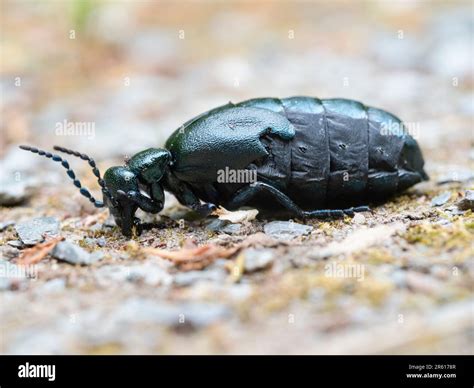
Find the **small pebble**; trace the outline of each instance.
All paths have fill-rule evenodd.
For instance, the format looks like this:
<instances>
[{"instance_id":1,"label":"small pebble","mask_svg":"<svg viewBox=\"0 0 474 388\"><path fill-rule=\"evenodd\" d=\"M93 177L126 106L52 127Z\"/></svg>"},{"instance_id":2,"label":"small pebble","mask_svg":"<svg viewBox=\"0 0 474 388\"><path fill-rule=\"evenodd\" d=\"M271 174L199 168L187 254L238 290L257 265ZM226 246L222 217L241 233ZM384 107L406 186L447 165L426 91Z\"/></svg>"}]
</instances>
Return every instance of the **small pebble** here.
<instances>
[{"instance_id":1,"label":"small pebble","mask_svg":"<svg viewBox=\"0 0 474 388\"><path fill-rule=\"evenodd\" d=\"M18 257L19 253L18 248L9 246L10 245L3 245L5 246L0 246L0 257L2 257L8 259L12 259Z\"/></svg>"},{"instance_id":2,"label":"small pebble","mask_svg":"<svg viewBox=\"0 0 474 388\"><path fill-rule=\"evenodd\" d=\"M0 206L12 206L19 205L25 201L29 196L27 189L25 184L18 182L0 182Z\"/></svg>"},{"instance_id":3,"label":"small pebble","mask_svg":"<svg viewBox=\"0 0 474 388\"><path fill-rule=\"evenodd\" d=\"M474 173L472 173L472 171L465 169L467 170L463 170L453 171L449 174L445 175L441 177L437 180L437 184L440 185L451 183L459 183L468 182L474 180Z\"/></svg>"},{"instance_id":4,"label":"small pebble","mask_svg":"<svg viewBox=\"0 0 474 388\"><path fill-rule=\"evenodd\" d=\"M220 219L216 219L212 221L205 227L209 230L220 233L232 234L236 234L240 232L241 228L241 225L239 224L230 223L229 221Z\"/></svg>"},{"instance_id":5,"label":"small pebble","mask_svg":"<svg viewBox=\"0 0 474 388\"><path fill-rule=\"evenodd\" d=\"M269 249L247 249L244 253L244 272L252 272L268 268L274 263L275 257L273 251Z\"/></svg>"},{"instance_id":6,"label":"small pebble","mask_svg":"<svg viewBox=\"0 0 474 388\"><path fill-rule=\"evenodd\" d=\"M84 239L84 243L87 245L92 247L95 246L103 247L106 246L107 242L105 238L104 237L96 238L90 238L88 237Z\"/></svg>"},{"instance_id":7,"label":"small pebble","mask_svg":"<svg viewBox=\"0 0 474 388\"><path fill-rule=\"evenodd\" d=\"M99 237L101 238L98 238L96 242L99 247L105 247L107 244L107 240L103 237Z\"/></svg>"},{"instance_id":8,"label":"small pebble","mask_svg":"<svg viewBox=\"0 0 474 388\"><path fill-rule=\"evenodd\" d=\"M21 248L25 245L19 240L11 240L6 243L12 247L17 248Z\"/></svg>"},{"instance_id":9,"label":"small pebble","mask_svg":"<svg viewBox=\"0 0 474 388\"><path fill-rule=\"evenodd\" d=\"M458 209L463 210L474 210L474 190L466 190L464 197L456 203Z\"/></svg>"},{"instance_id":10,"label":"small pebble","mask_svg":"<svg viewBox=\"0 0 474 388\"><path fill-rule=\"evenodd\" d=\"M52 236L59 234L59 222L56 218L52 217L39 217L19 223L14 227L21 241L26 245L34 245L43 241L44 241L44 235L46 234Z\"/></svg>"},{"instance_id":11,"label":"small pebble","mask_svg":"<svg viewBox=\"0 0 474 388\"><path fill-rule=\"evenodd\" d=\"M304 225L290 221L274 221L269 223L264 226L264 230L265 234L269 235L277 239L284 240L290 240L297 237L310 234L314 227L308 225Z\"/></svg>"},{"instance_id":12,"label":"small pebble","mask_svg":"<svg viewBox=\"0 0 474 388\"><path fill-rule=\"evenodd\" d=\"M437 196L432 199L431 204L433 207L441 206L448 202L451 197L451 192L446 191Z\"/></svg>"},{"instance_id":13,"label":"small pebble","mask_svg":"<svg viewBox=\"0 0 474 388\"><path fill-rule=\"evenodd\" d=\"M95 252L91 254L82 248L77 245L67 241L62 242L58 243L52 252L52 256L57 259L63 261L73 264L86 265L90 265L97 262L103 258L103 254L100 252Z\"/></svg>"},{"instance_id":14,"label":"small pebble","mask_svg":"<svg viewBox=\"0 0 474 388\"><path fill-rule=\"evenodd\" d=\"M8 228L10 226L15 225L15 221L11 220L3 222L0 223L0 232L2 232Z\"/></svg>"},{"instance_id":15,"label":"small pebble","mask_svg":"<svg viewBox=\"0 0 474 388\"><path fill-rule=\"evenodd\" d=\"M114 284L123 284L124 282L141 283L151 286L169 286L172 282L172 277L165 269L158 265L150 262L147 262L134 265L106 265L102 266L96 270L95 275L97 282L106 287L108 287Z\"/></svg>"},{"instance_id":16,"label":"small pebble","mask_svg":"<svg viewBox=\"0 0 474 388\"><path fill-rule=\"evenodd\" d=\"M360 213L356 213L352 219L353 223L358 224L364 224L366 221L366 219L364 215Z\"/></svg>"}]
</instances>

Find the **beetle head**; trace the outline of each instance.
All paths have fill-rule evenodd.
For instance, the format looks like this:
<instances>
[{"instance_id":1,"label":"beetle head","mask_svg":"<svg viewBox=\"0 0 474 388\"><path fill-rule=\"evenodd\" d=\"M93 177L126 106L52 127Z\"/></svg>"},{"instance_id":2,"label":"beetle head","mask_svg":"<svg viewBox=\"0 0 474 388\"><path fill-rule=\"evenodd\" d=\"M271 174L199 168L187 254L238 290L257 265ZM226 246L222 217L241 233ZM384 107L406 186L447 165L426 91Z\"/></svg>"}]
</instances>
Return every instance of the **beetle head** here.
<instances>
[{"instance_id":1,"label":"beetle head","mask_svg":"<svg viewBox=\"0 0 474 388\"><path fill-rule=\"evenodd\" d=\"M54 146L54 150L78 157L88 162L91 167L94 174L97 178L103 194L103 201L99 201L92 196L87 188L83 187L81 183L76 177L75 173L70 167L69 163L58 155L33 147L21 145L21 149L32 152L50 159L61 164L67 171L68 176L72 179L75 186L79 189L81 194L92 202L96 208L107 206L110 212L114 217L117 224L122 230L122 233L127 236L131 236L132 232L132 227L137 224L137 220L134 215L138 207L134 201L129 196L130 192L139 193L139 179L136 173L126 166L118 166L109 168L102 179L99 171L94 160L85 154L58 146ZM145 176L150 178L152 176L147 173L145 168Z\"/></svg>"},{"instance_id":2,"label":"beetle head","mask_svg":"<svg viewBox=\"0 0 474 388\"><path fill-rule=\"evenodd\" d=\"M136 154L126 161L126 166L117 166L109 168L104 175L105 186L107 187L109 193L104 193L104 203L108 206L111 213L114 216L116 224L121 227L123 234L129 236L132 234L132 226L138 226L139 220L133 216L138 208L137 204L130 195L138 195L142 189L155 201L161 204L161 208L164 201L164 193L160 182L167 170L171 160L171 154L167 149L151 148Z\"/></svg>"},{"instance_id":3,"label":"beetle head","mask_svg":"<svg viewBox=\"0 0 474 388\"><path fill-rule=\"evenodd\" d=\"M138 226L137 223L138 219L134 217L136 211L138 207L126 194L130 192L139 192L138 178L128 167L120 166L115 166L107 169L104 175L105 186L108 192L103 192L104 196L104 203L108 208L116 223L121 229L123 234L129 237L132 235L132 229L134 225Z\"/></svg>"}]
</instances>

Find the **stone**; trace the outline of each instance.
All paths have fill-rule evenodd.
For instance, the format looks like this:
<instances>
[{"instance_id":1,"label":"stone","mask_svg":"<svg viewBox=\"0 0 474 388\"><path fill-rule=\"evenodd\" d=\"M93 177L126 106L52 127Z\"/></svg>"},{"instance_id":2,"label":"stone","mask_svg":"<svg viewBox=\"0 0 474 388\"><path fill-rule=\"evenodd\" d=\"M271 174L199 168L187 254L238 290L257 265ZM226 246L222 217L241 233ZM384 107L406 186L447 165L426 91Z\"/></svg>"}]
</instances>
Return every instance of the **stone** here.
<instances>
[{"instance_id":1,"label":"stone","mask_svg":"<svg viewBox=\"0 0 474 388\"><path fill-rule=\"evenodd\" d=\"M172 282L172 277L165 269L160 266L156 264L150 263L145 263L138 265L134 265L130 267L130 272L127 278L128 281L134 282L141 281L145 284L152 286L169 286Z\"/></svg>"},{"instance_id":2,"label":"stone","mask_svg":"<svg viewBox=\"0 0 474 388\"><path fill-rule=\"evenodd\" d=\"M241 229L241 225L239 224L230 224L222 228L222 232L227 234L231 234L231 235L240 233Z\"/></svg>"},{"instance_id":3,"label":"stone","mask_svg":"<svg viewBox=\"0 0 474 388\"><path fill-rule=\"evenodd\" d=\"M441 206L448 202L451 197L451 192L446 191L437 196L432 199L431 204L432 206L436 207Z\"/></svg>"},{"instance_id":4,"label":"stone","mask_svg":"<svg viewBox=\"0 0 474 388\"><path fill-rule=\"evenodd\" d=\"M474 190L466 190L464 197L456 203L458 209L463 210L474 210Z\"/></svg>"},{"instance_id":5,"label":"stone","mask_svg":"<svg viewBox=\"0 0 474 388\"><path fill-rule=\"evenodd\" d=\"M19 253L20 253L18 249L19 248L8 246L10 245L5 245L1 246L0 244L0 257L10 260L18 257Z\"/></svg>"},{"instance_id":6,"label":"stone","mask_svg":"<svg viewBox=\"0 0 474 388\"><path fill-rule=\"evenodd\" d=\"M273 251L269 249L256 249L252 248L248 249L244 252L244 271L249 273L265 269L271 266L275 260L275 256Z\"/></svg>"},{"instance_id":7,"label":"stone","mask_svg":"<svg viewBox=\"0 0 474 388\"><path fill-rule=\"evenodd\" d=\"M290 240L297 237L310 234L314 227L308 225L304 225L290 221L275 221L268 223L264 226L264 230L265 234L269 235L277 239L284 240Z\"/></svg>"},{"instance_id":8,"label":"stone","mask_svg":"<svg viewBox=\"0 0 474 388\"><path fill-rule=\"evenodd\" d=\"M94 247L94 246L105 247L107 243L106 239L104 237L96 238L90 238L88 237L84 239L84 243L89 246Z\"/></svg>"},{"instance_id":9,"label":"stone","mask_svg":"<svg viewBox=\"0 0 474 388\"><path fill-rule=\"evenodd\" d=\"M366 218L363 214L359 213L356 213L352 219L352 221L353 223L361 225L361 224L365 224L366 220Z\"/></svg>"},{"instance_id":10,"label":"stone","mask_svg":"<svg viewBox=\"0 0 474 388\"><path fill-rule=\"evenodd\" d=\"M76 265L76 264L83 265L90 265L97 262L103 258L103 254L100 252L95 252L91 254L82 248L75 244L68 241L62 241L56 245L52 252L52 256L57 259L63 261Z\"/></svg>"},{"instance_id":11,"label":"stone","mask_svg":"<svg viewBox=\"0 0 474 388\"><path fill-rule=\"evenodd\" d=\"M59 222L56 218L52 217L40 217L18 223L15 227L15 229L19 237L23 244L28 245L34 245L43 241L44 241L44 235L46 234L52 236L59 234Z\"/></svg>"},{"instance_id":12,"label":"stone","mask_svg":"<svg viewBox=\"0 0 474 388\"><path fill-rule=\"evenodd\" d=\"M141 263L134 265L120 265L122 264L106 265L102 266L96 270L95 275L96 278L99 283L104 286L108 286L114 284L122 284L125 282L142 282L147 285L154 286L169 286L172 282L172 276L163 268L157 264L151 263Z\"/></svg>"},{"instance_id":13,"label":"stone","mask_svg":"<svg viewBox=\"0 0 474 388\"><path fill-rule=\"evenodd\" d=\"M15 225L15 221L11 220L7 221L5 221L0 223L0 232L2 232L6 230L9 226L11 226Z\"/></svg>"},{"instance_id":14,"label":"stone","mask_svg":"<svg viewBox=\"0 0 474 388\"><path fill-rule=\"evenodd\" d=\"M10 181L6 182L0 182L0 205L5 206L13 206L18 205L24 202L29 196L26 185L20 182Z\"/></svg>"},{"instance_id":15,"label":"stone","mask_svg":"<svg viewBox=\"0 0 474 388\"><path fill-rule=\"evenodd\" d=\"M222 233L231 234L235 234L239 233L241 229L241 225L239 224L235 224L231 223L227 220L219 219L213 219L206 227L207 229L215 232Z\"/></svg>"},{"instance_id":16,"label":"stone","mask_svg":"<svg viewBox=\"0 0 474 388\"><path fill-rule=\"evenodd\" d=\"M6 243L12 247L16 248L20 248L24 246L24 244L19 240L11 240L7 241L8 242Z\"/></svg>"},{"instance_id":17,"label":"stone","mask_svg":"<svg viewBox=\"0 0 474 388\"><path fill-rule=\"evenodd\" d=\"M471 170L458 168L449 172L449 173L439 177L437 181L437 185L442 185L452 183L466 183L471 181L474 180L474 174Z\"/></svg>"},{"instance_id":18,"label":"stone","mask_svg":"<svg viewBox=\"0 0 474 388\"><path fill-rule=\"evenodd\" d=\"M107 240L103 237L101 237L96 239L96 242L99 247L105 247L107 244Z\"/></svg>"}]
</instances>

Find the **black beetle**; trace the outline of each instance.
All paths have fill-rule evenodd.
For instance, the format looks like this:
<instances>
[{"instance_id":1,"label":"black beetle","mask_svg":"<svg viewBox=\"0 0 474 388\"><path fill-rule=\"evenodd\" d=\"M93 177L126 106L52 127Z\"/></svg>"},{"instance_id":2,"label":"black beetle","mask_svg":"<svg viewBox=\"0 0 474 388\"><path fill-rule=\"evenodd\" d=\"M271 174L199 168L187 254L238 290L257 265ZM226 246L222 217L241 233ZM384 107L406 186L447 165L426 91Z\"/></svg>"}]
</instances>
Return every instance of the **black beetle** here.
<instances>
[{"instance_id":1,"label":"black beetle","mask_svg":"<svg viewBox=\"0 0 474 388\"><path fill-rule=\"evenodd\" d=\"M180 202L204 216L209 215L218 204L232 211L243 206L251 206L266 212L284 211L288 215L302 218L311 217L340 217L368 210L367 201L386 200L389 196L429 178L423 169L424 162L419 146L398 118L382 110L365 106L360 102L344 99L320 99L308 97L292 97L283 99L263 98L252 99L236 104L231 103L206 112L187 122L170 136L164 148L152 148L139 152L127 161L125 166L109 167L102 179L93 159L84 154L61 147L53 147L58 151L77 156L89 162L102 188L104 202L96 200L77 180L67 161L56 155L26 145L21 148L47 157L62 164L82 194L97 207L107 206L124 235L131 236L134 225L140 232L140 220L133 216L138 208L146 212L157 213L163 209L164 190L173 193ZM255 179L245 181L228 178L238 176L242 171Z\"/></svg>"}]
</instances>

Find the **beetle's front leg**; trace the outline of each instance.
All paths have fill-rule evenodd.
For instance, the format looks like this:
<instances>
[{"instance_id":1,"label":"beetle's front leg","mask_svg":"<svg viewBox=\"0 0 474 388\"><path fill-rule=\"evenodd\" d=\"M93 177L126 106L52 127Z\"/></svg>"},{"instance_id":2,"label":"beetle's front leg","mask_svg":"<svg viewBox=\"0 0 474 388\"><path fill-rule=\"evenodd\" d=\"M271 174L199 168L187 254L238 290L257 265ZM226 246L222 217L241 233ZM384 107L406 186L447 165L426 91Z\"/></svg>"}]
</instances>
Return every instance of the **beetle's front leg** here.
<instances>
[{"instance_id":1,"label":"beetle's front leg","mask_svg":"<svg viewBox=\"0 0 474 388\"><path fill-rule=\"evenodd\" d=\"M117 193L122 209L120 216L116 221L125 236L130 237L132 236L132 227L135 227L138 234L141 234L144 226L139 218L134 216L137 207L146 212L155 214L162 210L163 206L163 202L157 201L141 194L140 192L132 190L125 193L124 191L118 189Z\"/></svg>"},{"instance_id":2,"label":"beetle's front leg","mask_svg":"<svg viewBox=\"0 0 474 388\"><path fill-rule=\"evenodd\" d=\"M159 212L163 209L163 201L159 201L152 198L148 198L137 191L129 191L126 193L120 190L118 192L122 197L124 196L132 202L136 204L140 209L148 213L155 214Z\"/></svg>"},{"instance_id":3,"label":"beetle's front leg","mask_svg":"<svg viewBox=\"0 0 474 388\"><path fill-rule=\"evenodd\" d=\"M132 201L128 197L126 193L118 189L117 194L118 205L109 208L113 216L118 227L120 228L123 235L129 238L132 237L132 232L134 226L139 234L140 232L140 220L134 216L137 209L137 205Z\"/></svg>"},{"instance_id":4,"label":"beetle's front leg","mask_svg":"<svg viewBox=\"0 0 474 388\"><path fill-rule=\"evenodd\" d=\"M170 173L167 177L165 184L165 188L170 192L174 194L178 201L185 206L190 208L198 213L203 217L205 217L212 213L216 209L215 205L211 203L207 203L201 204L199 198L195 195L190 187L186 183L179 180Z\"/></svg>"}]
</instances>

